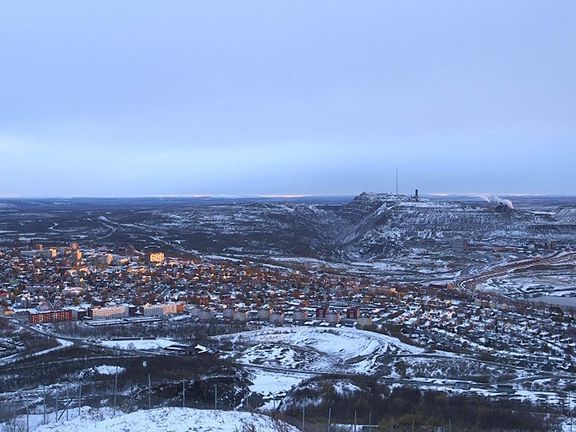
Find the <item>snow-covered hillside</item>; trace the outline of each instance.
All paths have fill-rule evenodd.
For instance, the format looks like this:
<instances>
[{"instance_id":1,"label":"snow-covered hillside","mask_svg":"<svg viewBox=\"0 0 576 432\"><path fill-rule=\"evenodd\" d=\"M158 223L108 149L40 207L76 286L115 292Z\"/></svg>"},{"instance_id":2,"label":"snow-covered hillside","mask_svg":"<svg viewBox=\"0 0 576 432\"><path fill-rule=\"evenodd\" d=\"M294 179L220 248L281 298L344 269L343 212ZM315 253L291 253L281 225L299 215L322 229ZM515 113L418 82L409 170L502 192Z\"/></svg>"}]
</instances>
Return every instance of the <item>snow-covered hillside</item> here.
<instances>
[{"instance_id":1,"label":"snow-covered hillside","mask_svg":"<svg viewBox=\"0 0 576 432\"><path fill-rule=\"evenodd\" d=\"M146 410L104 418L98 409L87 411L82 415L67 422L62 422L39 426L35 431L40 432L76 432L80 430L84 432L177 432L241 432L245 430L256 430L260 432L297 432L295 428L264 415L231 411L201 410L186 408L162 408L160 409Z\"/></svg>"}]
</instances>

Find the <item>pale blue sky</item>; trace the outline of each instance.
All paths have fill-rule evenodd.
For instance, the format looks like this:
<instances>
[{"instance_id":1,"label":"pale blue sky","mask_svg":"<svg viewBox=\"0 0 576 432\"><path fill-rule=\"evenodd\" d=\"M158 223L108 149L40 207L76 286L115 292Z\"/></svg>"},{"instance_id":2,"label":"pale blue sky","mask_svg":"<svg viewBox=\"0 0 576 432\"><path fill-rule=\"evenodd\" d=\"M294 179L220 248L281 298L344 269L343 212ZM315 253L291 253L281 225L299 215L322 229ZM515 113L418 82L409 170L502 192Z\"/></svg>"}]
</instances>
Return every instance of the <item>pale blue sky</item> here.
<instances>
[{"instance_id":1,"label":"pale blue sky","mask_svg":"<svg viewBox=\"0 0 576 432\"><path fill-rule=\"evenodd\" d=\"M230 0L16 1L0 3L0 196L127 196L205 194L353 194L365 191L393 191L395 165L400 167L402 191L410 192L418 186L423 192L576 193L576 1L322 0Z\"/></svg>"}]
</instances>

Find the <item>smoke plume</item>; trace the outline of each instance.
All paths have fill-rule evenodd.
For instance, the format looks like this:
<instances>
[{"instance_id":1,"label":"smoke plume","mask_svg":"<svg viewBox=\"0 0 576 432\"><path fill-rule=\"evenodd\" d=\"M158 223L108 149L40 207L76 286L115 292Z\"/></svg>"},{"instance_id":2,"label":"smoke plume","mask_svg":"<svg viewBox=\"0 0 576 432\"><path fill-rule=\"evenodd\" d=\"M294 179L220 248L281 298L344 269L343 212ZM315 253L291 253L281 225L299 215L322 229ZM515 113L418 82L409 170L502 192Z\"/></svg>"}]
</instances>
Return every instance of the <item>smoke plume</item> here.
<instances>
[{"instance_id":1,"label":"smoke plume","mask_svg":"<svg viewBox=\"0 0 576 432\"><path fill-rule=\"evenodd\" d=\"M511 201L508 199L501 198L495 195L487 194L480 194L479 197L488 203L492 205L496 204L497 205L503 205L512 210L514 207Z\"/></svg>"}]
</instances>

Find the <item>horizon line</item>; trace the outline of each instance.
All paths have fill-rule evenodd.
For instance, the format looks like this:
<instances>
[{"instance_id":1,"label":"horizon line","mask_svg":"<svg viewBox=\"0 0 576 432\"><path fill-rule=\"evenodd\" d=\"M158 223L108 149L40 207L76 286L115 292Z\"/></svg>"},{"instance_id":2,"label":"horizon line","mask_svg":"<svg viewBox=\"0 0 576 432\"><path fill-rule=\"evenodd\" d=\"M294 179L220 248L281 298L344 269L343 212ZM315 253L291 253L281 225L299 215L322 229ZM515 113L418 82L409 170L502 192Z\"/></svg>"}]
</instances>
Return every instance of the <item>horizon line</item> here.
<instances>
[{"instance_id":1,"label":"horizon line","mask_svg":"<svg viewBox=\"0 0 576 432\"><path fill-rule=\"evenodd\" d=\"M97 195L86 195L36 196L32 195L28 196L4 196L0 195L0 200L19 200L34 199L39 200L62 199L68 199L72 200L79 199L160 199L196 198L245 199L267 198L272 199L290 199L313 198L333 198L354 197L366 193L396 195L394 192L372 192L364 191L357 193L325 194L218 194L161 194L139 195L119 195L115 196ZM494 197L502 196L509 197L576 197L576 194L564 193L527 193L483 192L432 192L428 193L420 193L420 197L425 197L460 196L473 198ZM414 196L409 193L398 193L399 196Z\"/></svg>"}]
</instances>

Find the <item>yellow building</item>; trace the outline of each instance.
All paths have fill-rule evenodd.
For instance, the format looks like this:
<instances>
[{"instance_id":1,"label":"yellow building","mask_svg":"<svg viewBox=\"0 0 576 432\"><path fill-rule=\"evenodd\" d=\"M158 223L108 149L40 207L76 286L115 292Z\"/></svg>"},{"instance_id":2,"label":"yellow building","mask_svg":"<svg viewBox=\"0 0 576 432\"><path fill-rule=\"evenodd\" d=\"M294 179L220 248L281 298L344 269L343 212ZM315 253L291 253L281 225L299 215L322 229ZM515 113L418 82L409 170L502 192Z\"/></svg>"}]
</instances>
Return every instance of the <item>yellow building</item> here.
<instances>
[{"instance_id":1,"label":"yellow building","mask_svg":"<svg viewBox=\"0 0 576 432\"><path fill-rule=\"evenodd\" d=\"M160 264L164 262L165 256L163 252L152 252L147 254L147 261L150 263L156 264Z\"/></svg>"}]
</instances>

